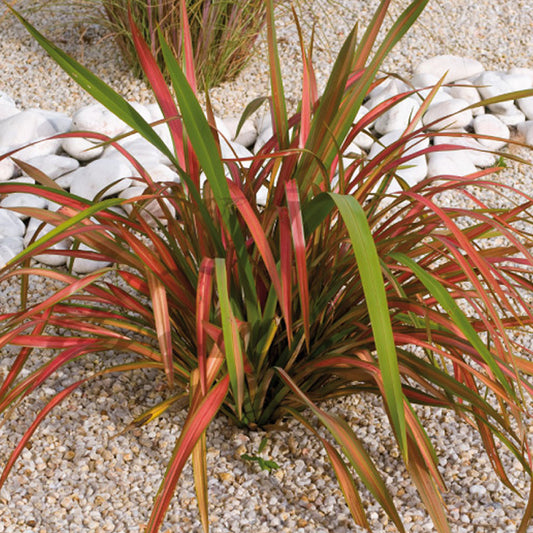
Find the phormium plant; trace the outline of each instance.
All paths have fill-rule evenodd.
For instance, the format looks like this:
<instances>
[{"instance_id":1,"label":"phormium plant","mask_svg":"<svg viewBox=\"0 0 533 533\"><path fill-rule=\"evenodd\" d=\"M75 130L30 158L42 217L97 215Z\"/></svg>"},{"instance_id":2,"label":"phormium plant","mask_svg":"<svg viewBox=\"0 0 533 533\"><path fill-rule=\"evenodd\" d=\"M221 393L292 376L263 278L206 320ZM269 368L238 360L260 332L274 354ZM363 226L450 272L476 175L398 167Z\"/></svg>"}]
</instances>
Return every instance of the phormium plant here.
<instances>
[{"instance_id":1,"label":"phormium plant","mask_svg":"<svg viewBox=\"0 0 533 533\"><path fill-rule=\"evenodd\" d=\"M356 113L369 91L382 81L378 76L380 64L426 6L427 0L413 0L371 54L390 2L383 0L358 44L354 28L341 49L323 95L318 98L310 56L302 44L303 90L298 113L287 116L271 2L266 3L274 137L249 161L222 159L210 112L207 120L195 96L195 77L189 28L183 27L185 73L162 37L160 46L172 84L171 92L137 26L131 25L136 51L172 134L174 150L170 150L133 108L101 81L58 49L19 16L32 35L77 82L167 156L180 174L181 183L155 183L134 158L113 140L97 134L81 134L113 144L137 169L145 186L144 195L131 199L85 200L59 188L52 180L26 166L39 185L0 183L0 194L36 193L62 206L55 212L25 208L17 209L56 227L34 242L1 272L1 281L20 278L26 288L30 274L52 279L63 286L45 300L31 306L23 297L20 311L0 316L0 346L13 345L22 347L0 389L0 412L27 397L58 369L84 354L107 350L128 351L138 357L134 363L111 366L99 374L142 368L160 368L175 395L157 411L188 397L188 413L154 503L147 531L158 532L186 461L191 456L203 528L208 531L205 432L212 418L221 412L239 426L255 428L292 416L322 441L356 524L369 527L353 476L359 476L399 530L405 531L386 484L351 426L320 407L323 400L366 392L380 396L407 469L439 533L450 531L441 494L445 488L436 453L417 415L416 404L453 410L459 418L477 429L495 471L504 484L513 489L500 458L501 444L532 474L526 435L522 430L533 365L511 331L532 325L533 314L528 303L532 290L531 196L491 180L499 166L466 177L440 176L408 187L396 174L416 156L436 151L462 149L453 145L428 146L427 137L438 134L418 125L438 88L434 87L400 138L371 160L359 156L347 165L343 156L354 137L413 90L388 100L356 122ZM111 261L129 290L105 280L106 268L84 276L29 265L28 259L43 252ZM41 420L75 388L98 376L87 376L51 398L4 465L0 486ZM512 209L493 208L474 196L475 187L521 198ZM26 377L20 375L33 348L57 349L57 356ZM439 206L438 194L447 191L473 200L475 208ZM91 251L48 249L66 236L89 247ZM518 531L525 533L533 510L531 497ZM265 205L258 205L256 195L261 187L269 188ZM151 216L148 205L157 202L163 218ZM386 193L391 182L401 183L398 193ZM129 215L112 208L127 204L133 207ZM55 327L69 329L70 336L58 336ZM328 429L329 440L318 431L318 424ZM528 93L499 97L512 99Z\"/></svg>"}]
</instances>

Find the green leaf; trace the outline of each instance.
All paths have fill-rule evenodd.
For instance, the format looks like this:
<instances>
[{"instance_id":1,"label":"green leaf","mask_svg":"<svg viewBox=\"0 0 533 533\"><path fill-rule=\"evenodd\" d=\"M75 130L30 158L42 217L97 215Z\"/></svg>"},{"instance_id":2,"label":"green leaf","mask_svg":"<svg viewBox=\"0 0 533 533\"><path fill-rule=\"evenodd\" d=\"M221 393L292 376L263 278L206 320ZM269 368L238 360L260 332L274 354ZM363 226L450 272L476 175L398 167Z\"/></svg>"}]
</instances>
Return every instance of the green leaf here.
<instances>
[{"instance_id":1,"label":"green leaf","mask_svg":"<svg viewBox=\"0 0 533 533\"><path fill-rule=\"evenodd\" d=\"M257 97L248 103L241 116L237 127L235 136L237 137L246 121L254 112L258 110L265 101L268 101L268 97Z\"/></svg>"},{"instance_id":2,"label":"green leaf","mask_svg":"<svg viewBox=\"0 0 533 533\"><path fill-rule=\"evenodd\" d=\"M257 456L251 456L247 454L242 454L241 457L243 459L252 462L257 462L262 470L270 472L273 470L279 469L280 467L275 461L271 460L267 460L261 457Z\"/></svg>"},{"instance_id":3,"label":"green leaf","mask_svg":"<svg viewBox=\"0 0 533 533\"><path fill-rule=\"evenodd\" d=\"M267 30L268 54L270 70L270 80L272 95L272 103L274 123L274 130L280 149L284 149L288 147L289 142L288 135L288 123L286 105L286 100L284 94L279 57L279 53L277 47L277 40L274 19L274 0L266 0L267 6L266 12L267 22Z\"/></svg>"},{"instance_id":4,"label":"green leaf","mask_svg":"<svg viewBox=\"0 0 533 533\"><path fill-rule=\"evenodd\" d=\"M215 261L215 274L219 298L225 353L225 357L232 389L235 399L238 419L242 418L242 409L244 398L244 364L242 347L236 322L232 310L228 292L228 283L226 267L224 259L218 258Z\"/></svg>"},{"instance_id":5,"label":"green leaf","mask_svg":"<svg viewBox=\"0 0 533 533\"><path fill-rule=\"evenodd\" d=\"M6 5L42 47L65 72L85 90L133 129L138 132L172 161L176 162L174 156L157 134L143 118L127 101L104 82L91 72L52 43L36 29L21 15L8 4Z\"/></svg>"},{"instance_id":6,"label":"green leaf","mask_svg":"<svg viewBox=\"0 0 533 533\"><path fill-rule=\"evenodd\" d=\"M314 404L294 382L284 370L278 367L277 370L283 380L288 386L306 406L310 408L335 439L361 479L393 521L399 531L404 532L402 522L394 505L393 500L371 458L353 431L345 421L328 414Z\"/></svg>"},{"instance_id":7,"label":"green leaf","mask_svg":"<svg viewBox=\"0 0 533 533\"><path fill-rule=\"evenodd\" d=\"M454 323L462 332L471 344L479 353L502 385L510 395L514 398L515 394L513 390L493 356L479 336L471 324L468 318L459 307L452 297L441 283L433 276L425 270L412 259L401 253L391 253L391 257L410 268L415 276L421 281L431 294L451 317Z\"/></svg>"},{"instance_id":8,"label":"green leaf","mask_svg":"<svg viewBox=\"0 0 533 533\"><path fill-rule=\"evenodd\" d=\"M364 211L356 199L350 196L343 196L333 193L329 193L339 210L348 231L359 270L364 292L380 368L382 375L385 399L399 446L406 463L408 462L408 456L405 415L403 405L404 401L397 357L384 282L379 258L370 228Z\"/></svg>"},{"instance_id":9,"label":"green leaf","mask_svg":"<svg viewBox=\"0 0 533 533\"><path fill-rule=\"evenodd\" d=\"M241 275L240 281L244 289L247 312L251 320L259 320L261 314L252 269L249 258L244 237L233 209L233 204L219 151L210 127L204 115L201 107L196 97L172 52L160 34L161 47L179 105L186 131L199 162L211 187L224 224L232 238L238 258L237 264Z\"/></svg>"}]
</instances>

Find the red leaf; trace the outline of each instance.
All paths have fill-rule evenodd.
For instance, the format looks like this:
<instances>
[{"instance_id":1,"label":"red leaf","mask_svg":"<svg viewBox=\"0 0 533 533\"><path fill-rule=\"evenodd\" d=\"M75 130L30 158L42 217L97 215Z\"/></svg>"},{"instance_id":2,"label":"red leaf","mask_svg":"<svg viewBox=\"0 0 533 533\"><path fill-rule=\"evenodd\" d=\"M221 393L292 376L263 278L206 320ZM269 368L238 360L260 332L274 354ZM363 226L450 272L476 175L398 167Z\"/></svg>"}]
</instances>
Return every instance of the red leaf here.
<instances>
[{"instance_id":1,"label":"red leaf","mask_svg":"<svg viewBox=\"0 0 533 533\"><path fill-rule=\"evenodd\" d=\"M180 33L183 41L184 53L184 59L185 67L184 69L187 80L189 84L195 93L197 92L197 86L195 72L192 43L187 6L185 0L180 0L180 19L182 26Z\"/></svg>"},{"instance_id":2,"label":"red leaf","mask_svg":"<svg viewBox=\"0 0 533 533\"><path fill-rule=\"evenodd\" d=\"M196 326L197 340L198 366L200 377L200 382L202 395L207 394L206 359L206 330L203 324L209 322L209 317L211 305L214 267L214 261L210 258L204 258L201 263L200 267L196 297Z\"/></svg>"},{"instance_id":3,"label":"red leaf","mask_svg":"<svg viewBox=\"0 0 533 533\"><path fill-rule=\"evenodd\" d=\"M295 181L290 181L286 183L286 196L291 227L291 231L295 253L298 283L304 326L306 343L308 350L310 343L310 331L309 284L306 257L306 246L303 223L298 188Z\"/></svg>"},{"instance_id":4,"label":"red leaf","mask_svg":"<svg viewBox=\"0 0 533 533\"><path fill-rule=\"evenodd\" d=\"M59 393L40 411L28 430L26 431L9 458L0 477L0 487L3 485L16 460L39 425L52 409L62 401L75 389L87 380L80 380Z\"/></svg>"},{"instance_id":5,"label":"red leaf","mask_svg":"<svg viewBox=\"0 0 533 533\"><path fill-rule=\"evenodd\" d=\"M179 164L184 170L186 167L183 143L183 130L178 111L172 95L160 70L147 44L143 38L132 17L130 8L129 11L129 17L130 29L139 61L152 89L165 118L169 121L168 123L176 151Z\"/></svg>"},{"instance_id":6,"label":"red leaf","mask_svg":"<svg viewBox=\"0 0 533 533\"><path fill-rule=\"evenodd\" d=\"M286 207L280 207L278 211L280 234L280 265L281 277L282 299L284 305L288 312L287 334L289 343L291 342L293 336L292 327L292 256L291 235L289 216L288 211Z\"/></svg>"},{"instance_id":7,"label":"red leaf","mask_svg":"<svg viewBox=\"0 0 533 533\"><path fill-rule=\"evenodd\" d=\"M147 281L149 286L153 309L155 326L157 331L158 340L161 353L165 368L168 384L170 388L173 386L174 380L173 355L172 332L170 320L166 289L161 280L154 275L151 271L147 270L146 273Z\"/></svg>"},{"instance_id":8,"label":"red leaf","mask_svg":"<svg viewBox=\"0 0 533 533\"><path fill-rule=\"evenodd\" d=\"M145 533L154 533L158 532L176 488L177 483L186 462L198 440L220 408L228 391L229 378L227 374L205 397L195 410L190 412L185 422L183 429L177 442L165 476L156 496L150 519Z\"/></svg>"},{"instance_id":9,"label":"red leaf","mask_svg":"<svg viewBox=\"0 0 533 533\"><path fill-rule=\"evenodd\" d=\"M277 295L288 330L289 328L289 311L283 298L282 292L281 281L277 270L276 263L266 236L260 222L250 204L238 186L232 182L228 180L228 184L230 193L235 206L241 214L252 236L254 243L263 259L265 265Z\"/></svg>"}]
</instances>

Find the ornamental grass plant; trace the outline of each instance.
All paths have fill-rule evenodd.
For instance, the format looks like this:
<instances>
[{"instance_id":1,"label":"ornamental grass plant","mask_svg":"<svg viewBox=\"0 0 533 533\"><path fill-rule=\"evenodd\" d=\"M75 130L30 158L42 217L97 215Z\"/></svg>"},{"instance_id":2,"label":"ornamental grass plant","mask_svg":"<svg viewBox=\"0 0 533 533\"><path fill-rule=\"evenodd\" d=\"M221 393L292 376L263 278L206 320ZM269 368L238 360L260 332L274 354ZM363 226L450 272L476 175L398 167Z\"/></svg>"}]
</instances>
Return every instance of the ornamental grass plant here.
<instances>
[{"instance_id":1,"label":"ornamental grass plant","mask_svg":"<svg viewBox=\"0 0 533 533\"><path fill-rule=\"evenodd\" d=\"M145 188L143 195L128 200L112 198L89 201L73 195L27 165L23 167L38 184L0 183L0 195L21 192L40 195L60 206L56 212L23 207L16 210L56 227L34 242L1 271L0 281L20 280L23 291L20 310L0 315L0 349L8 345L21 347L0 389L0 413L18 405L64 366L85 355L102 351L128 352L135 358L74 382L50 399L3 466L0 486L41 421L76 388L102 375L140 369L158 369L164 374L172 396L133 421L138 425L146 424L175 404L188 403L187 415L155 499L146 532L159 531L187 459L192 460L199 511L205 532L209 529L205 432L214 416L225 416L238 427L263 428L292 416L323 444L356 525L369 528L356 477L370 492L401 533L405 530L386 483L352 426L327 412L323 401L368 392L381 398L402 459L438 532L451 531L442 497L446 484L439 470L437 454L417 414L418 404L453 411L461 421L477 429L494 470L505 485L515 491L501 460L501 449L513 455L531 478L531 465L525 421L533 371L530 351L513 332L531 331L532 197L494 180L502 165L464 177L443 174L409 187L396 173L418 156L436 151L462 150L455 144L428 145L428 138L441 134L419 124L440 83L424 99L414 89L386 100L360 120L354 120L369 91L384 81L379 66L423 10L428 0L413 0L378 43L378 35L391 0L381 0L371 23L359 40L354 27L339 53L323 94L318 96L310 52L302 42L303 86L298 112L288 116L277 52L273 0L266 10L271 88L269 103L275 135L250 159L222 158L212 112L205 115L199 103L189 25L182 26L183 56L177 59L160 32L160 47L171 82L170 90L149 46L130 15L131 31L138 57L171 132L172 150L122 97L52 44L18 14L20 20L48 53L83 87L171 160L180 175L180 183L155 183L136 160L113 139L94 133L67 133L114 145L135 167ZM415 94L423 103L400 138L370 160L364 156L346 157L353 139L396 103ZM42 252L113 262L113 266L83 276L29 262ZM41 302L29 303L27 296L29 276L55 280L62 287ZM53 349L57 355L27 376L22 372L37 348ZM475 195L480 190L518 199L512 208L492 207ZM439 205L439 194L449 192L473 202L473 208ZM90 249L55 250L50 247L68 237ZM525 533L533 511L531 496L518 531ZM525 90L477 104L532 95ZM163 216L155 218L147 206L157 202ZM264 205L256 200L262 187L268 190ZM256 100L244 111L243 120L260 104ZM121 285L105 278L109 270L121 279ZM116 208L129 204L130 214ZM180 1L184 21L187 5Z\"/></svg>"},{"instance_id":2,"label":"ornamental grass plant","mask_svg":"<svg viewBox=\"0 0 533 533\"><path fill-rule=\"evenodd\" d=\"M264 0L185 0L194 56L195 72L200 87L211 87L232 79L241 71L253 53L255 42L264 26L266 7ZM29 13L44 9L52 12L63 4L80 12L80 23L95 23L103 26L109 37L113 37L122 55L136 76L143 76L143 69L139 62L130 28L128 16L129 11L168 82L169 77L157 34L159 29L173 52L178 58L183 46L181 35L182 22L179 0L38 0L23 9Z\"/></svg>"},{"instance_id":3,"label":"ornamental grass plant","mask_svg":"<svg viewBox=\"0 0 533 533\"><path fill-rule=\"evenodd\" d=\"M223 81L233 79L242 69L251 55L256 40L264 24L265 19L266 5L263 0L187 0L186 6L192 44L196 77L201 87L217 85ZM176 0L135 0L131 1L117 0L102 0L102 5L117 43L126 59L139 76L144 72L139 62L128 18L130 12L144 39L149 43L152 54L168 80L168 74L157 32L161 31L170 48L177 58L181 55L182 45L182 18L180 14L180 2Z\"/></svg>"}]
</instances>

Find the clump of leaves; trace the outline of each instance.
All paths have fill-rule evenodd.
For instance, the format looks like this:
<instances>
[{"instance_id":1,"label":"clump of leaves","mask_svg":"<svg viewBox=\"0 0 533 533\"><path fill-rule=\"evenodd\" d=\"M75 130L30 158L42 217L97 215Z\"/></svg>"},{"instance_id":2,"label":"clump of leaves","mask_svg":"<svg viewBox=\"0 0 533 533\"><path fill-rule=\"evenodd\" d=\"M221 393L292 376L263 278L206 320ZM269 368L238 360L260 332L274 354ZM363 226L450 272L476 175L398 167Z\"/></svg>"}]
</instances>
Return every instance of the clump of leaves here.
<instances>
[{"instance_id":1,"label":"clump of leaves","mask_svg":"<svg viewBox=\"0 0 533 533\"><path fill-rule=\"evenodd\" d=\"M396 174L414 158L438 150L458 150L454 145L427 146L428 131L417 124L439 86L435 86L400 138L371 160L357 156L346 167L342 156L356 135L413 90L389 99L356 122L357 112L371 89L381 82L378 75L381 62L422 12L428 0L412 0L378 45L374 46L390 2L383 0L359 43L354 28L341 49L322 97L318 97L310 55L302 44L303 88L299 111L288 117L276 44L272 1L266 3L274 137L249 161L222 157L211 113L206 119L196 97L192 48L188 25L183 28L185 73L162 37L160 45L174 91L169 90L148 45L132 21L131 29L139 59L172 133L174 150L170 150L135 110L105 84L50 43L21 17L31 34L77 82L167 156L181 175L181 183L155 183L139 164L112 139L89 134L118 148L135 166L146 187L143 195L130 200L112 199L91 202L68 193L40 174L35 174L41 185L0 183L0 194L19 192L38 194L62 206L55 212L24 208L17 209L57 227L28 247L2 273L1 280L39 275L63 285L46 300L0 317L0 344L22 347L0 390L0 412L22 400L64 365L85 354L103 350L128 351L137 357L134 363L111 366L99 374L153 367L164 372L173 396L137 420L146 422L188 397L188 413L155 500L147 531L159 531L186 461L192 457L202 525L208 530L207 502L206 429L215 415L223 413L237 425L253 429L293 416L323 443L356 524L369 528L354 476L362 481L401 532L405 529L384 480L353 428L321 407L323 400L368 392L380 396L407 469L439 533L450 530L441 494L445 489L435 451L416 412L416 404L451 410L464 422L477 429L493 467L504 484L515 491L499 455L502 444L532 476L523 416L532 390L530 352L511 333L531 326L533 314L528 303L532 290L531 196L490 179L497 166L466 177L442 176L407 187ZM46 253L113 261L116 274L130 287L126 290L104 278L108 268L84 276L25 265L29 258ZM38 424L70 392L95 375L86 377L57 394L38 416L4 466L0 486ZM27 377L19 375L33 348L57 349L57 356ZM520 199L511 209L490 207L471 191L483 189ZM473 209L439 205L438 194L451 191L476 203ZM67 236L88 246L91 251L49 249ZM530 498L519 531L525 533L533 508ZM164 215L156 220L146 208L154 200ZM269 189L265 205L258 205L256 193L263 187ZM113 208L122 204L134 207L129 216ZM393 181L402 185L397 193L386 193ZM57 336L56 327L69 329L69 337ZM317 424L325 427L330 437L324 437Z\"/></svg>"}]
</instances>

